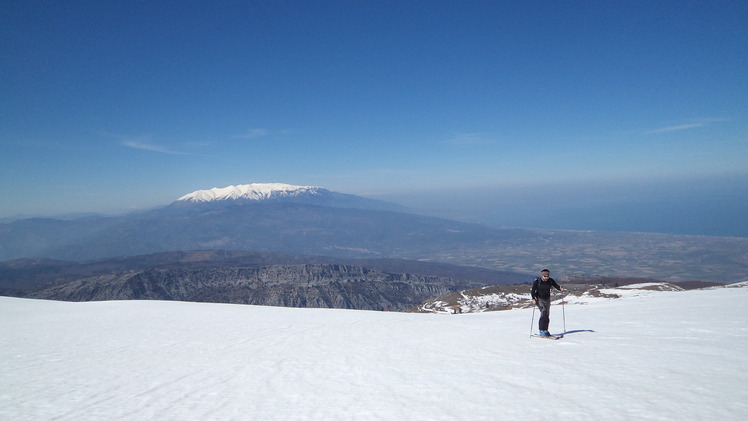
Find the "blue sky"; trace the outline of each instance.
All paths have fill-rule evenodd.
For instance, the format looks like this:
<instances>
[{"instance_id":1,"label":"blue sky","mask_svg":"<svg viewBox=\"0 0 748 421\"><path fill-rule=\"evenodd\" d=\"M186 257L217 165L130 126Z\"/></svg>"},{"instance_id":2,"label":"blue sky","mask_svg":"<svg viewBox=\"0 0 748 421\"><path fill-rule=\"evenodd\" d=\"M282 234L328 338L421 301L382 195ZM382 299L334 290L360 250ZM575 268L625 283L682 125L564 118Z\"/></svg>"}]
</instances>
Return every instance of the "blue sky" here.
<instances>
[{"instance_id":1,"label":"blue sky","mask_svg":"<svg viewBox=\"0 0 748 421\"><path fill-rule=\"evenodd\" d=\"M165 204L193 190L256 182L317 185L343 192L444 208L492 208L510 203L542 203L552 208L572 199L578 205L641 199L642 192L680 191L682 200L694 192L672 186L711 183L728 197L748 198L748 40L748 3L741 1L285 1L63 2L3 1L0 13L0 217L71 212L117 212Z\"/></svg>"}]
</instances>

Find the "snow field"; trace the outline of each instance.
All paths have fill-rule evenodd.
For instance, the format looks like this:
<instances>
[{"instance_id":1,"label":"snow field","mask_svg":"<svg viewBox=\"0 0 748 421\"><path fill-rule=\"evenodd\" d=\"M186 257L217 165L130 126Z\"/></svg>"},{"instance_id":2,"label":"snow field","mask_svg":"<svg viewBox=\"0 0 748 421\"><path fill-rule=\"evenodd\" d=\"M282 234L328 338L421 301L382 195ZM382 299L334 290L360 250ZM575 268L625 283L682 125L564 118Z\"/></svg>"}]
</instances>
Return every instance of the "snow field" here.
<instances>
[{"instance_id":1,"label":"snow field","mask_svg":"<svg viewBox=\"0 0 748 421\"><path fill-rule=\"evenodd\" d=\"M748 296L748 288L722 288L709 290L647 293L611 300L595 300L585 305L552 306L551 333L563 332L562 313L566 315L567 336L557 342L530 338L532 309L457 315L281 308L217 304L146 301L70 303L0 297L0 419L7 420L443 420L548 419L643 419L654 420L699 419L741 420L748 415L748 334L742 309Z\"/></svg>"}]
</instances>

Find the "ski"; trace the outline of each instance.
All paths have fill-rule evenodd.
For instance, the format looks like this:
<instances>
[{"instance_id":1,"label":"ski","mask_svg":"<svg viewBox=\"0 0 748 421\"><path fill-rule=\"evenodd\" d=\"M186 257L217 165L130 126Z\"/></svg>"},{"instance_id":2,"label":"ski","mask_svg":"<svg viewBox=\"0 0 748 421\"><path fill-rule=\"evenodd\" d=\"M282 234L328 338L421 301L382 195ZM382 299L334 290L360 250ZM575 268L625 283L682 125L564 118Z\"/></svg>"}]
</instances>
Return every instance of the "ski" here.
<instances>
[{"instance_id":1,"label":"ski","mask_svg":"<svg viewBox=\"0 0 748 421\"><path fill-rule=\"evenodd\" d=\"M556 340L563 338L563 335L558 335L542 336L538 334L532 334L531 337L539 338L543 339L547 339Z\"/></svg>"}]
</instances>

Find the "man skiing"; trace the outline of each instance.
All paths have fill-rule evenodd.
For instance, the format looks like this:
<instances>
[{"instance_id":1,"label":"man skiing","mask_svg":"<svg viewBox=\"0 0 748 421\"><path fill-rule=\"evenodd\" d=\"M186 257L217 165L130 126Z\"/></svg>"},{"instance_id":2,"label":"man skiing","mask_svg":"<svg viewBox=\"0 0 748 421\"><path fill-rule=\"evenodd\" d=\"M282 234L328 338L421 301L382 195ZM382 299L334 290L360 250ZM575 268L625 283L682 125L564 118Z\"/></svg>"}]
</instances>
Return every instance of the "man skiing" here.
<instances>
[{"instance_id":1,"label":"man skiing","mask_svg":"<svg viewBox=\"0 0 748 421\"><path fill-rule=\"evenodd\" d=\"M554 279L550 278L550 271L544 268L541 272L541 277L536 278L532 286L531 293L532 303L538 307L540 311L540 316L538 325L540 333L540 336L547 337L551 336L548 331L549 321L551 291L551 287L555 288L560 291L564 291L564 288L558 285Z\"/></svg>"}]
</instances>

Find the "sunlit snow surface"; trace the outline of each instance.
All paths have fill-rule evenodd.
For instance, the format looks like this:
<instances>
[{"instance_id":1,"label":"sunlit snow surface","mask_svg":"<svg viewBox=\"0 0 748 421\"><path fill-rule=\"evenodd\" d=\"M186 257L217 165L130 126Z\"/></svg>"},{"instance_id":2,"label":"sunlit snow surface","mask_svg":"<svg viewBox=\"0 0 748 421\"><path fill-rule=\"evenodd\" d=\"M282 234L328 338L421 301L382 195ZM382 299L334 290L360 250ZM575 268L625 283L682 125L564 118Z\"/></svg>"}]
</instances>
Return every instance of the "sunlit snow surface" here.
<instances>
[{"instance_id":1,"label":"sunlit snow surface","mask_svg":"<svg viewBox=\"0 0 748 421\"><path fill-rule=\"evenodd\" d=\"M553 306L551 332L562 333L564 317L568 334L559 341L530 338L532 309L453 315L259 307L253 306L146 301L70 303L0 297L0 420L413 420L584 419L741 420L748 416L748 333L745 312L748 287L678 292L650 291L617 299Z\"/></svg>"}]
</instances>

